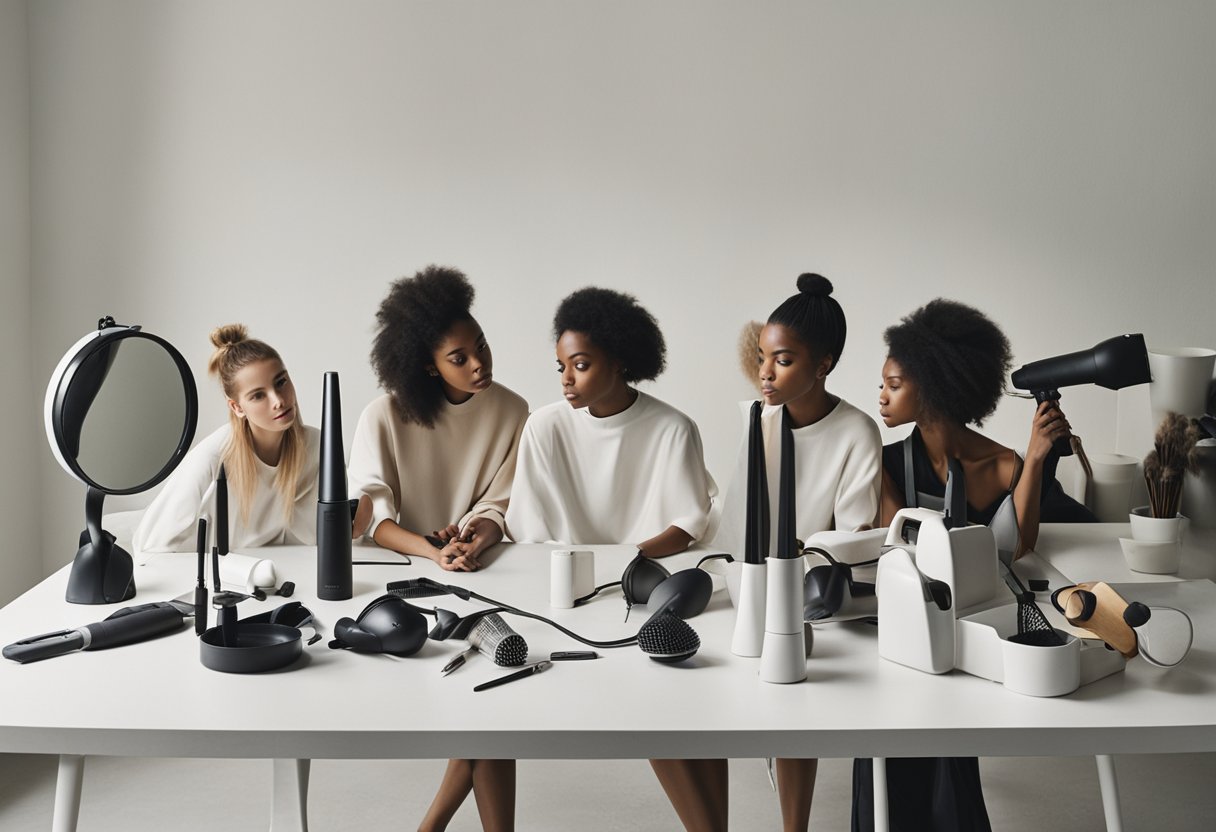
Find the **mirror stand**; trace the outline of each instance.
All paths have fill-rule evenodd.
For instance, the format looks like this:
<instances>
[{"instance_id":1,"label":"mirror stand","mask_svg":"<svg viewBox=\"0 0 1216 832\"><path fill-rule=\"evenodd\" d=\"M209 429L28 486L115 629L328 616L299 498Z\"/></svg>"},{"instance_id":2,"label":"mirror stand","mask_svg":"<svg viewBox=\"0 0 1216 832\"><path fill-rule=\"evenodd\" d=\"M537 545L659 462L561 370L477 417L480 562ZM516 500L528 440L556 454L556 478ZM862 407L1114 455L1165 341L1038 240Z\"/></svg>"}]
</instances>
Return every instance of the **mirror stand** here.
<instances>
[{"instance_id":1,"label":"mirror stand","mask_svg":"<svg viewBox=\"0 0 1216 832\"><path fill-rule=\"evenodd\" d=\"M102 528L102 508L105 492L88 485L86 496L86 528L80 535L80 547L76 553L69 575L66 596L68 603L89 604L107 604L123 602L133 597L135 593L132 556L116 544L114 536Z\"/></svg>"}]
</instances>

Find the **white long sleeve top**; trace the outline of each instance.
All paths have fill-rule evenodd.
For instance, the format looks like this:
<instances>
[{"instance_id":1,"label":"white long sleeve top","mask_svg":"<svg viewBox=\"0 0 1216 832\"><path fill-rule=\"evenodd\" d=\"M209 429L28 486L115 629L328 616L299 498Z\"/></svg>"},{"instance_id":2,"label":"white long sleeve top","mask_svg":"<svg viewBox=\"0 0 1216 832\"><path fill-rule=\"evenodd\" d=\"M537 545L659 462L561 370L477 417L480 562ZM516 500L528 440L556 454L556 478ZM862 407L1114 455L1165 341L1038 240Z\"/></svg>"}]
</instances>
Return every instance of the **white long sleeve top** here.
<instances>
[{"instance_id":1,"label":"white long sleeve top","mask_svg":"<svg viewBox=\"0 0 1216 832\"><path fill-rule=\"evenodd\" d=\"M136 552L195 552L197 520L202 514L214 519L214 484L230 434L230 426L225 425L200 441L189 451L145 512L133 538ZM229 543L233 550L280 544L313 545L316 541L316 508L320 439L319 429L305 426L304 459L297 478L295 499L290 512L285 513L281 494L275 486L276 468L256 460L257 480L248 518L242 520L238 497L229 483ZM214 539L214 530L208 534Z\"/></svg>"},{"instance_id":2,"label":"white long sleeve top","mask_svg":"<svg viewBox=\"0 0 1216 832\"><path fill-rule=\"evenodd\" d=\"M830 413L817 422L794 430L796 510L796 537L804 541L817 532L828 530L855 531L873 526L877 515L881 484L881 439L879 429L873 419L841 399ZM751 402L742 402L743 430L735 470L723 504L723 511L715 546L740 558L743 554L746 519L748 449ZM782 407L766 406L761 414L770 510L770 547L776 546L781 448L780 430Z\"/></svg>"},{"instance_id":3,"label":"white long sleeve top","mask_svg":"<svg viewBox=\"0 0 1216 832\"><path fill-rule=\"evenodd\" d=\"M433 428L405 422L397 415L390 395L380 396L365 408L356 427L348 469L351 495L368 494L373 504L373 518L368 532L369 538L382 521L391 519L407 530L423 535L452 523L462 527L473 517L485 517L502 526L513 484L520 433L529 413L525 399L496 382L458 406L445 402Z\"/></svg>"},{"instance_id":4,"label":"white long sleeve top","mask_svg":"<svg viewBox=\"0 0 1216 832\"><path fill-rule=\"evenodd\" d=\"M640 391L635 402L621 413L598 419L585 408L573 409L565 401L553 403L533 413L524 428L511 504L506 517L508 534L517 542L604 543L640 543L675 525L697 540L706 533L716 487L705 467L701 439L696 424L682 412Z\"/></svg>"}]
</instances>

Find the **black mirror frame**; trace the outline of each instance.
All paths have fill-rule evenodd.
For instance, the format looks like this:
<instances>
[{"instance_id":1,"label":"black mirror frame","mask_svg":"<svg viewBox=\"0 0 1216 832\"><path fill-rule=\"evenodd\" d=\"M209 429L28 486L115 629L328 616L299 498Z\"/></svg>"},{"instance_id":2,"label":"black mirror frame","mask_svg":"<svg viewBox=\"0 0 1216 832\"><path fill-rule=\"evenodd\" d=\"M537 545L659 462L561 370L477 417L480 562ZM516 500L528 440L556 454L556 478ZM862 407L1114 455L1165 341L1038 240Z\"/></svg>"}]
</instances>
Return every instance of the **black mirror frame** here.
<instances>
[{"instance_id":1,"label":"black mirror frame","mask_svg":"<svg viewBox=\"0 0 1216 832\"><path fill-rule=\"evenodd\" d=\"M62 370L57 369L58 379L51 377L55 390L49 413L49 425L54 441L53 449L59 461L78 479L86 485L86 529L80 534L79 547L70 569L65 597L69 603L92 604L107 604L123 602L134 596L133 560L130 554L116 544L114 536L102 529L102 506L105 494L125 495L139 493L159 484L175 469L189 449L196 431L198 412L197 388L193 374L182 355L167 341L136 326L119 327L108 315L99 321L98 335L78 346ZM74 456L67 453L63 424L63 411L67 391L80 368L100 349L115 344L115 340L134 337L150 340L160 345L174 361L178 369L186 396L186 419L177 448L155 476L139 485L123 489L109 489L96 482L85 473Z\"/></svg>"},{"instance_id":2,"label":"black mirror frame","mask_svg":"<svg viewBox=\"0 0 1216 832\"><path fill-rule=\"evenodd\" d=\"M73 357L62 373L56 389L51 416L51 423L60 457L75 476L90 488L112 495L129 495L143 492L162 482L177 466L190 448L197 428L198 408L197 388L193 374L183 356L166 340L154 334L143 332L139 326L102 328L98 336L85 344ZM156 475L144 483L126 489L111 489L95 481L84 472L75 458L66 453L63 432L63 404L72 381L84 363L100 349L125 338L139 338L149 340L161 346L174 361L181 377L186 398L186 415L185 424L177 446L170 458ZM111 333L107 329L118 330Z\"/></svg>"}]
</instances>

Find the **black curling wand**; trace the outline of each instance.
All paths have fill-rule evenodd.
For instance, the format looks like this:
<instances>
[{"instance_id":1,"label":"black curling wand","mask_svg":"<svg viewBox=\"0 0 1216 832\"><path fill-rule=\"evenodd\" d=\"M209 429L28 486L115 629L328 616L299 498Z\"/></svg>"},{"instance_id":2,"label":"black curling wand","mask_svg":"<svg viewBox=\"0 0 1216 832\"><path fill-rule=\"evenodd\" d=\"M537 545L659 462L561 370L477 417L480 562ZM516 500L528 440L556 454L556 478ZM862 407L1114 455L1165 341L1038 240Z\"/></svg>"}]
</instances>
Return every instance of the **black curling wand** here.
<instances>
[{"instance_id":1,"label":"black curling wand","mask_svg":"<svg viewBox=\"0 0 1216 832\"><path fill-rule=\"evenodd\" d=\"M777 557L786 559L799 557L796 530L796 510L794 444L791 420L787 408L783 407L781 419L781 452L779 478L779 487Z\"/></svg>"},{"instance_id":2,"label":"black curling wand","mask_svg":"<svg viewBox=\"0 0 1216 832\"><path fill-rule=\"evenodd\" d=\"M347 600L353 597L352 542L352 520L348 495L342 432L339 378L337 372L326 372L324 376L323 404L317 510L317 595L320 600Z\"/></svg>"},{"instance_id":3,"label":"black curling wand","mask_svg":"<svg viewBox=\"0 0 1216 832\"><path fill-rule=\"evenodd\" d=\"M217 476L215 485L216 521L215 537L219 555L223 556L229 553L228 491L225 466L221 463Z\"/></svg>"},{"instance_id":4,"label":"black curling wand","mask_svg":"<svg viewBox=\"0 0 1216 832\"><path fill-rule=\"evenodd\" d=\"M761 564L767 555L769 540L769 504L762 421L763 404L756 400L751 408L748 444L748 461L745 538L745 562L749 564Z\"/></svg>"},{"instance_id":5,"label":"black curling wand","mask_svg":"<svg viewBox=\"0 0 1216 832\"><path fill-rule=\"evenodd\" d=\"M197 549L197 585L194 592L195 620L195 633L200 636L207 628L208 620L207 606L208 602L208 592L206 587L205 578L207 539L207 522L205 518L200 518L198 522Z\"/></svg>"}]
</instances>

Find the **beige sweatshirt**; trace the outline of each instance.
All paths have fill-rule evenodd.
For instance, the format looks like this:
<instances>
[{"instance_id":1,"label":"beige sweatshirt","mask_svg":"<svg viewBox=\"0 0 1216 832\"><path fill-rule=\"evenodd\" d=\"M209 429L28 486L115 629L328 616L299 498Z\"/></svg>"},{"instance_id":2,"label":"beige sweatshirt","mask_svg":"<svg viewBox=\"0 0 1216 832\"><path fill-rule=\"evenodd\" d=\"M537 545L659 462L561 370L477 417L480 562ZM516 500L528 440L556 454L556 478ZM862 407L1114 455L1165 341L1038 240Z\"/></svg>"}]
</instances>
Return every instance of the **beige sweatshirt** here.
<instances>
[{"instance_id":1,"label":"beige sweatshirt","mask_svg":"<svg viewBox=\"0 0 1216 832\"><path fill-rule=\"evenodd\" d=\"M351 497L366 493L373 502L373 518L368 534L369 539L381 522L391 519L410 532L425 534L453 523L461 527L473 517L487 517L502 527L512 487L519 439L529 409L524 399L497 382L458 406L445 403L433 429L404 421L396 414L389 394L372 401L361 414L354 436L348 469Z\"/></svg>"}]
</instances>

